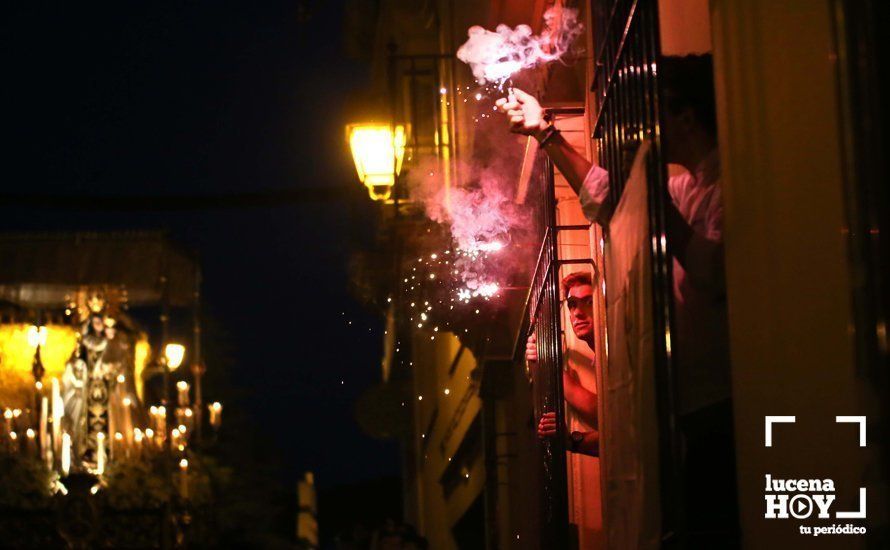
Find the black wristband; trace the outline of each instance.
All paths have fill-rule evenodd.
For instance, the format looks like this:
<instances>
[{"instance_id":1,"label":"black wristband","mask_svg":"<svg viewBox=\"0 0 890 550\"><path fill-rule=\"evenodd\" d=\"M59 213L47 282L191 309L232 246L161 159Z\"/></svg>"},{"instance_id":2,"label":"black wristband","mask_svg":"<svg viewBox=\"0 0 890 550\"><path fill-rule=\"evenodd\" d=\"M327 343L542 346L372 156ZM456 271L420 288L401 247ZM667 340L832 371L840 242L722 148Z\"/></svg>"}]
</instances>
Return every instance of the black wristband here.
<instances>
[{"instance_id":1,"label":"black wristband","mask_svg":"<svg viewBox=\"0 0 890 550\"><path fill-rule=\"evenodd\" d=\"M547 143L550 140L556 135L559 134L559 130L552 124L544 130L543 135L539 140L539 147L543 148Z\"/></svg>"}]
</instances>

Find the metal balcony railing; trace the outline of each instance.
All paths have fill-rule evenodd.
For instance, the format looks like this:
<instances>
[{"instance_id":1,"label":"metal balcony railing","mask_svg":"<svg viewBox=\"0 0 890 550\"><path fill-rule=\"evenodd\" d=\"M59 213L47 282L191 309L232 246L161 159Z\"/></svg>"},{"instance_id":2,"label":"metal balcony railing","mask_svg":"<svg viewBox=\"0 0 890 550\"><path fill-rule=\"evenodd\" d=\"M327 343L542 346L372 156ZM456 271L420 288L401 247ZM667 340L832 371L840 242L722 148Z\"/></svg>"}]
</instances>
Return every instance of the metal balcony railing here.
<instances>
[{"instance_id":1,"label":"metal balcony railing","mask_svg":"<svg viewBox=\"0 0 890 550\"><path fill-rule=\"evenodd\" d=\"M660 105L658 78L658 60L660 52L657 0L592 0L591 7L596 24L595 51L596 66L592 91L596 94L598 109L595 114L594 136L597 140L601 166L609 172L611 201L614 206L619 203L635 152L644 139L651 144L646 164L652 268L653 334L666 336L654 339L655 378L661 489L661 522L663 538L668 540L682 533L685 519L679 472L681 465L676 424L675 392L676 376L667 336L672 332L672 259L665 233L665 211L669 200L666 170L661 156Z\"/></svg>"},{"instance_id":2,"label":"metal balcony railing","mask_svg":"<svg viewBox=\"0 0 890 550\"><path fill-rule=\"evenodd\" d=\"M547 157L541 157L531 183L541 195L537 200L538 210L537 216L543 230L540 250L531 281L524 312L522 326L517 336L515 347L518 356L524 352L526 338L533 333L537 338L538 358L537 367L530 372L535 423L544 413L555 412L560 429L558 437L541 442L541 459L543 487L542 547L569 547L568 489L565 440L565 412L562 381L562 367L564 358L562 322L560 312L560 266L566 264L589 264L591 259L560 260L558 248L558 236L561 231L590 230L588 225L557 226L553 165Z\"/></svg>"}]
</instances>

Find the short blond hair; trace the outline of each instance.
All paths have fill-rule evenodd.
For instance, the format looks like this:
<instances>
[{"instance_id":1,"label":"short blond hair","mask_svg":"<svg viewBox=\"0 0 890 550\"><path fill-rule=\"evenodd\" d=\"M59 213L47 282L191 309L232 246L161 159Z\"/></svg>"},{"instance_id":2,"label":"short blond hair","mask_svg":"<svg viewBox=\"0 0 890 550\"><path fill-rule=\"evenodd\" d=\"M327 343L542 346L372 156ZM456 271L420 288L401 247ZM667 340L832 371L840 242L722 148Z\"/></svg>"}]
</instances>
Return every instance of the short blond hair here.
<instances>
[{"instance_id":1,"label":"short blond hair","mask_svg":"<svg viewBox=\"0 0 890 550\"><path fill-rule=\"evenodd\" d=\"M568 274L561 280L561 289L564 298L567 298L570 290L574 287L580 285L588 285L593 286L598 277L598 273L595 265L594 264L591 271L579 271Z\"/></svg>"}]
</instances>

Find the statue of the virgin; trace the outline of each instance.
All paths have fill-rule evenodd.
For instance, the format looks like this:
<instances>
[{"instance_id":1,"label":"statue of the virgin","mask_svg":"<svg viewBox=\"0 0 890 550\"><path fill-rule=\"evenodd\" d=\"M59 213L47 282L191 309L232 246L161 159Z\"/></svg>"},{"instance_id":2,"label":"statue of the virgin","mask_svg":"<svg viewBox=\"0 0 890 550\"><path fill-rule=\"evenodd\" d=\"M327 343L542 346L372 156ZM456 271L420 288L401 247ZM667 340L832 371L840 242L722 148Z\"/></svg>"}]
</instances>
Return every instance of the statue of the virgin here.
<instances>
[{"instance_id":1,"label":"statue of the virgin","mask_svg":"<svg viewBox=\"0 0 890 550\"><path fill-rule=\"evenodd\" d=\"M86 362L83 358L83 348L79 337L78 342L72 356L66 363L65 370L62 377L62 396L64 407L63 427L72 439L73 456L82 458L86 450L86 418L87 384L89 377L89 370Z\"/></svg>"},{"instance_id":2,"label":"statue of the virgin","mask_svg":"<svg viewBox=\"0 0 890 550\"><path fill-rule=\"evenodd\" d=\"M95 463L98 446L96 435L100 432L104 433L106 443L111 441L109 430L108 406L109 392L109 378L112 374L108 366L103 360L107 345L104 331L105 327L104 318L101 314L93 313L88 320L82 340L83 355L88 371L86 397L87 401L86 410L86 450L84 458L87 462Z\"/></svg>"}]
</instances>

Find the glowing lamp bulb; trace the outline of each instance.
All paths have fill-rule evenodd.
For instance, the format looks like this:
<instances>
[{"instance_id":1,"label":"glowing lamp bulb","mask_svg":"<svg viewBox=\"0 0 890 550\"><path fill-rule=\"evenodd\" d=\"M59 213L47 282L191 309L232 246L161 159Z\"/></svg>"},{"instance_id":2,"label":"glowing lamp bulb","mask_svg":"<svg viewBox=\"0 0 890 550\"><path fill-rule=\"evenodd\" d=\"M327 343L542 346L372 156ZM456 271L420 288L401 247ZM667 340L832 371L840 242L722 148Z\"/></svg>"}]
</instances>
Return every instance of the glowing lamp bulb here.
<instances>
[{"instance_id":1,"label":"glowing lamp bulb","mask_svg":"<svg viewBox=\"0 0 890 550\"><path fill-rule=\"evenodd\" d=\"M348 124L346 131L359 179L367 187L370 197L374 200L384 201L390 199L395 181L395 176L399 174L404 156L406 140L405 128L401 124L394 127L388 124L370 123Z\"/></svg>"}]
</instances>

